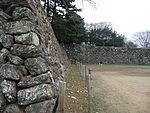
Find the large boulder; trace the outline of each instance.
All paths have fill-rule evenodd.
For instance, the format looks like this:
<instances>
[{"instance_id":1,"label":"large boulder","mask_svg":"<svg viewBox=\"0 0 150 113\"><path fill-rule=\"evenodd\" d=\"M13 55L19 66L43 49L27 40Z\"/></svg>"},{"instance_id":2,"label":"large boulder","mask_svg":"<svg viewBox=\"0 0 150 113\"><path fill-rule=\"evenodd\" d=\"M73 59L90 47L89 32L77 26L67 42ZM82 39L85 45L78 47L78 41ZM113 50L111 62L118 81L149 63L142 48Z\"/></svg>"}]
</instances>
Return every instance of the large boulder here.
<instances>
[{"instance_id":1,"label":"large boulder","mask_svg":"<svg viewBox=\"0 0 150 113\"><path fill-rule=\"evenodd\" d=\"M20 44L29 45L33 45L38 46L39 44L39 39L36 33L32 32L24 34L17 36L15 36L15 42Z\"/></svg>"},{"instance_id":2,"label":"large boulder","mask_svg":"<svg viewBox=\"0 0 150 113\"><path fill-rule=\"evenodd\" d=\"M0 7L0 30L5 30L5 29L7 22L8 19L11 19L11 16L7 15L9 14L4 13L4 12Z\"/></svg>"},{"instance_id":3,"label":"large boulder","mask_svg":"<svg viewBox=\"0 0 150 113\"><path fill-rule=\"evenodd\" d=\"M38 103L27 106L25 110L26 113L53 113L54 105L55 105L55 101L56 100L52 99L50 100L49 100Z\"/></svg>"},{"instance_id":4,"label":"large boulder","mask_svg":"<svg viewBox=\"0 0 150 113\"><path fill-rule=\"evenodd\" d=\"M12 14L14 20L34 20L35 19L34 16L35 16L31 10L29 8L25 7L16 7Z\"/></svg>"},{"instance_id":5,"label":"large boulder","mask_svg":"<svg viewBox=\"0 0 150 113\"><path fill-rule=\"evenodd\" d=\"M15 102L16 100L16 94L17 90L16 87L16 83L14 81L4 80L1 84L2 92L4 95L8 102Z\"/></svg>"},{"instance_id":6,"label":"large boulder","mask_svg":"<svg viewBox=\"0 0 150 113\"><path fill-rule=\"evenodd\" d=\"M26 45L14 44L12 48L11 47L11 52L14 56L15 55L25 58L32 57L36 57L40 56L41 52L39 48L39 47L32 45Z\"/></svg>"},{"instance_id":7,"label":"large boulder","mask_svg":"<svg viewBox=\"0 0 150 113\"><path fill-rule=\"evenodd\" d=\"M15 66L17 67L17 71L23 75L27 76L28 74L28 72L26 68L24 67L26 66L20 65L19 66ZM22 77L22 76L21 75L21 77Z\"/></svg>"},{"instance_id":8,"label":"large boulder","mask_svg":"<svg viewBox=\"0 0 150 113\"><path fill-rule=\"evenodd\" d=\"M1 37L1 41L2 45L6 48L9 48L13 45L14 41L14 37L10 35L3 35L3 37Z\"/></svg>"},{"instance_id":9,"label":"large boulder","mask_svg":"<svg viewBox=\"0 0 150 113\"><path fill-rule=\"evenodd\" d=\"M0 109L3 109L5 106L6 105L6 101L1 90L0 91Z\"/></svg>"},{"instance_id":10,"label":"large boulder","mask_svg":"<svg viewBox=\"0 0 150 113\"><path fill-rule=\"evenodd\" d=\"M3 113L24 113L22 109L21 111L21 108L16 104L11 104L9 105L5 108L5 109Z\"/></svg>"},{"instance_id":11,"label":"large boulder","mask_svg":"<svg viewBox=\"0 0 150 113\"><path fill-rule=\"evenodd\" d=\"M9 54L9 51L7 49L3 48L4 49L0 50L0 64L6 63L7 62L7 58Z\"/></svg>"},{"instance_id":12,"label":"large boulder","mask_svg":"<svg viewBox=\"0 0 150 113\"><path fill-rule=\"evenodd\" d=\"M31 78L23 80L21 80L18 84L17 83L18 87L22 87L25 88L34 86L39 84L46 83L51 83L52 82L51 78L52 80L52 75L49 71L48 73L42 74L38 76Z\"/></svg>"},{"instance_id":13,"label":"large boulder","mask_svg":"<svg viewBox=\"0 0 150 113\"><path fill-rule=\"evenodd\" d=\"M5 20L5 21L12 18L10 17L12 16L7 15L9 14L4 13L3 9L0 8L0 18Z\"/></svg>"},{"instance_id":14,"label":"large boulder","mask_svg":"<svg viewBox=\"0 0 150 113\"><path fill-rule=\"evenodd\" d=\"M26 105L31 104L36 102L40 102L48 99L51 99L53 95L52 93L52 89L50 84L41 84L39 85L25 89L21 90L19 90L17 94L18 98L18 104L21 105Z\"/></svg>"},{"instance_id":15,"label":"large boulder","mask_svg":"<svg viewBox=\"0 0 150 113\"><path fill-rule=\"evenodd\" d=\"M11 55L11 54L7 57L9 57L9 61L13 64L18 65L20 65L24 63L24 60L17 56Z\"/></svg>"},{"instance_id":16,"label":"large boulder","mask_svg":"<svg viewBox=\"0 0 150 113\"><path fill-rule=\"evenodd\" d=\"M25 61L25 65L28 70L31 74L32 75L40 74L44 73L48 71L48 66L46 60L40 57L36 57L38 58L29 58L26 60Z\"/></svg>"},{"instance_id":17,"label":"large boulder","mask_svg":"<svg viewBox=\"0 0 150 113\"><path fill-rule=\"evenodd\" d=\"M6 33L9 34L21 34L26 33L32 30L33 28L33 23L29 21L15 21L13 22L7 23L6 28Z\"/></svg>"},{"instance_id":18,"label":"large boulder","mask_svg":"<svg viewBox=\"0 0 150 113\"><path fill-rule=\"evenodd\" d=\"M2 43L0 41L0 50L3 49Z\"/></svg>"},{"instance_id":19,"label":"large boulder","mask_svg":"<svg viewBox=\"0 0 150 113\"><path fill-rule=\"evenodd\" d=\"M19 80L22 75L17 69L17 67L11 64L3 64L0 69L0 78L14 80Z\"/></svg>"}]
</instances>

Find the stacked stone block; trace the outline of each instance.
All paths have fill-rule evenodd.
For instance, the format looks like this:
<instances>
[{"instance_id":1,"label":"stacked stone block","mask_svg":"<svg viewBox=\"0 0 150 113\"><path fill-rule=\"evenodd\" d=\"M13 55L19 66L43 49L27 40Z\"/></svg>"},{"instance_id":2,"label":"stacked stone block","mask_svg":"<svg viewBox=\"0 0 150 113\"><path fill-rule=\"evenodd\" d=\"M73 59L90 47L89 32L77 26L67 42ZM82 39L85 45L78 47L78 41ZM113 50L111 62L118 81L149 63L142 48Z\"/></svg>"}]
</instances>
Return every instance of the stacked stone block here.
<instances>
[{"instance_id":1,"label":"stacked stone block","mask_svg":"<svg viewBox=\"0 0 150 113\"><path fill-rule=\"evenodd\" d=\"M58 95L58 82L64 79L65 71L64 73L65 68L65 64L67 60L62 54L61 49L54 35L48 19L38 0L0 0L0 113L50 113L54 112L54 107L55 109L56 102ZM65 61L63 61L63 57Z\"/></svg>"},{"instance_id":2,"label":"stacked stone block","mask_svg":"<svg viewBox=\"0 0 150 113\"><path fill-rule=\"evenodd\" d=\"M76 45L68 46L66 45L64 49L65 49L68 56L72 63L75 63L77 61L84 63L95 64L99 64L101 61L104 64L138 64L149 65L150 63L150 49L148 48L134 48L116 47L106 47L94 46L80 45Z\"/></svg>"}]
</instances>

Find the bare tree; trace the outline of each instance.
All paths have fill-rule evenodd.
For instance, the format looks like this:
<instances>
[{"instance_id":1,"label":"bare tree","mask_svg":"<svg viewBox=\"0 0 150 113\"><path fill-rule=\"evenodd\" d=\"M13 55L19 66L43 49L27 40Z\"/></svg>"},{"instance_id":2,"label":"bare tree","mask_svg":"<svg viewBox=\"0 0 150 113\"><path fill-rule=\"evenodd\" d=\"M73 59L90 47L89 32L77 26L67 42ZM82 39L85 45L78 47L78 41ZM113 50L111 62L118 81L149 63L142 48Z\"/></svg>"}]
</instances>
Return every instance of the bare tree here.
<instances>
[{"instance_id":1,"label":"bare tree","mask_svg":"<svg viewBox=\"0 0 150 113\"><path fill-rule=\"evenodd\" d=\"M92 6L94 8L96 8L96 4L94 0L82 0L82 2L85 1L89 2Z\"/></svg>"},{"instance_id":2,"label":"bare tree","mask_svg":"<svg viewBox=\"0 0 150 113\"><path fill-rule=\"evenodd\" d=\"M146 31L142 32L138 32L133 35L134 39L135 39L135 43L140 47L145 48L150 48L150 31Z\"/></svg>"},{"instance_id":3,"label":"bare tree","mask_svg":"<svg viewBox=\"0 0 150 113\"><path fill-rule=\"evenodd\" d=\"M138 46L135 44L131 41L125 41L124 47L131 48L136 48Z\"/></svg>"}]
</instances>

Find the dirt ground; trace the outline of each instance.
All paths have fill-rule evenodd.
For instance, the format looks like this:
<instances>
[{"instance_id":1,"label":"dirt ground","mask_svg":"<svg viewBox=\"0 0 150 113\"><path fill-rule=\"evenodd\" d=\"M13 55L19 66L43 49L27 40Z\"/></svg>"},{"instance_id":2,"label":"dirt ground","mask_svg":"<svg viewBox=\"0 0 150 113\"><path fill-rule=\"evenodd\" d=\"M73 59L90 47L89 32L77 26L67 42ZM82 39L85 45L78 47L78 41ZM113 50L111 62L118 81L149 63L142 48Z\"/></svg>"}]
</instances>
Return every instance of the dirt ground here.
<instances>
[{"instance_id":1,"label":"dirt ground","mask_svg":"<svg viewBox=\"0 0 150 113\"><path fill-rule=\"evenodd\" d=\"M89 66L92 70L92 81L94 100L94 113L150 113L150 66L141 66L113 65L106 65L100 66L92 65L94 66Z\"/></svg>"}]
</instances>

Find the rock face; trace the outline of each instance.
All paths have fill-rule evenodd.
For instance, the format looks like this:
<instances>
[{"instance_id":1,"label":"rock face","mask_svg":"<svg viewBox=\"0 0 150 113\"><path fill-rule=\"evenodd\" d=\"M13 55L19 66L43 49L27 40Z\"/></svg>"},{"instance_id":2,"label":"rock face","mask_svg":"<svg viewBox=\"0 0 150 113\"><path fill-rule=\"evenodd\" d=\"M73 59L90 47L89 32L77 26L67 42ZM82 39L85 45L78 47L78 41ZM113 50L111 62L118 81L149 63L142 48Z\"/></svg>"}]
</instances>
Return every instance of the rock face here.
<instances>
[{"instance_id":1,"label":"rock face","mask_svg":"<svg viewBox=\"0 0 150 113\"><path fill-rule=\"evenodd\" d=\"M53 109L57 107L56 101L58 97L58 85L59 81L64 79L64 75L66 74L67 66L69 65L68 60L63 51L59 45L56 39L50 24L50 20L47 18L47 14L44 11L41 5L39 0L0 0L0 113L52 113Z\"/></svg>"},{"instance_id":2,"label":"rock face","mask_svg":"<svg viewBox=\"0 0 150 113\"><path fill-rule=\"evenodd\" d=\"M18 104L21 105L27 105L32 103L39 102L44 100L51 99L52 97L52 92L51 85L47 84L42 84L40 85L39 85L29 88L18 91L17 95L18 97Z\"/></svg>"}]
</instances>

